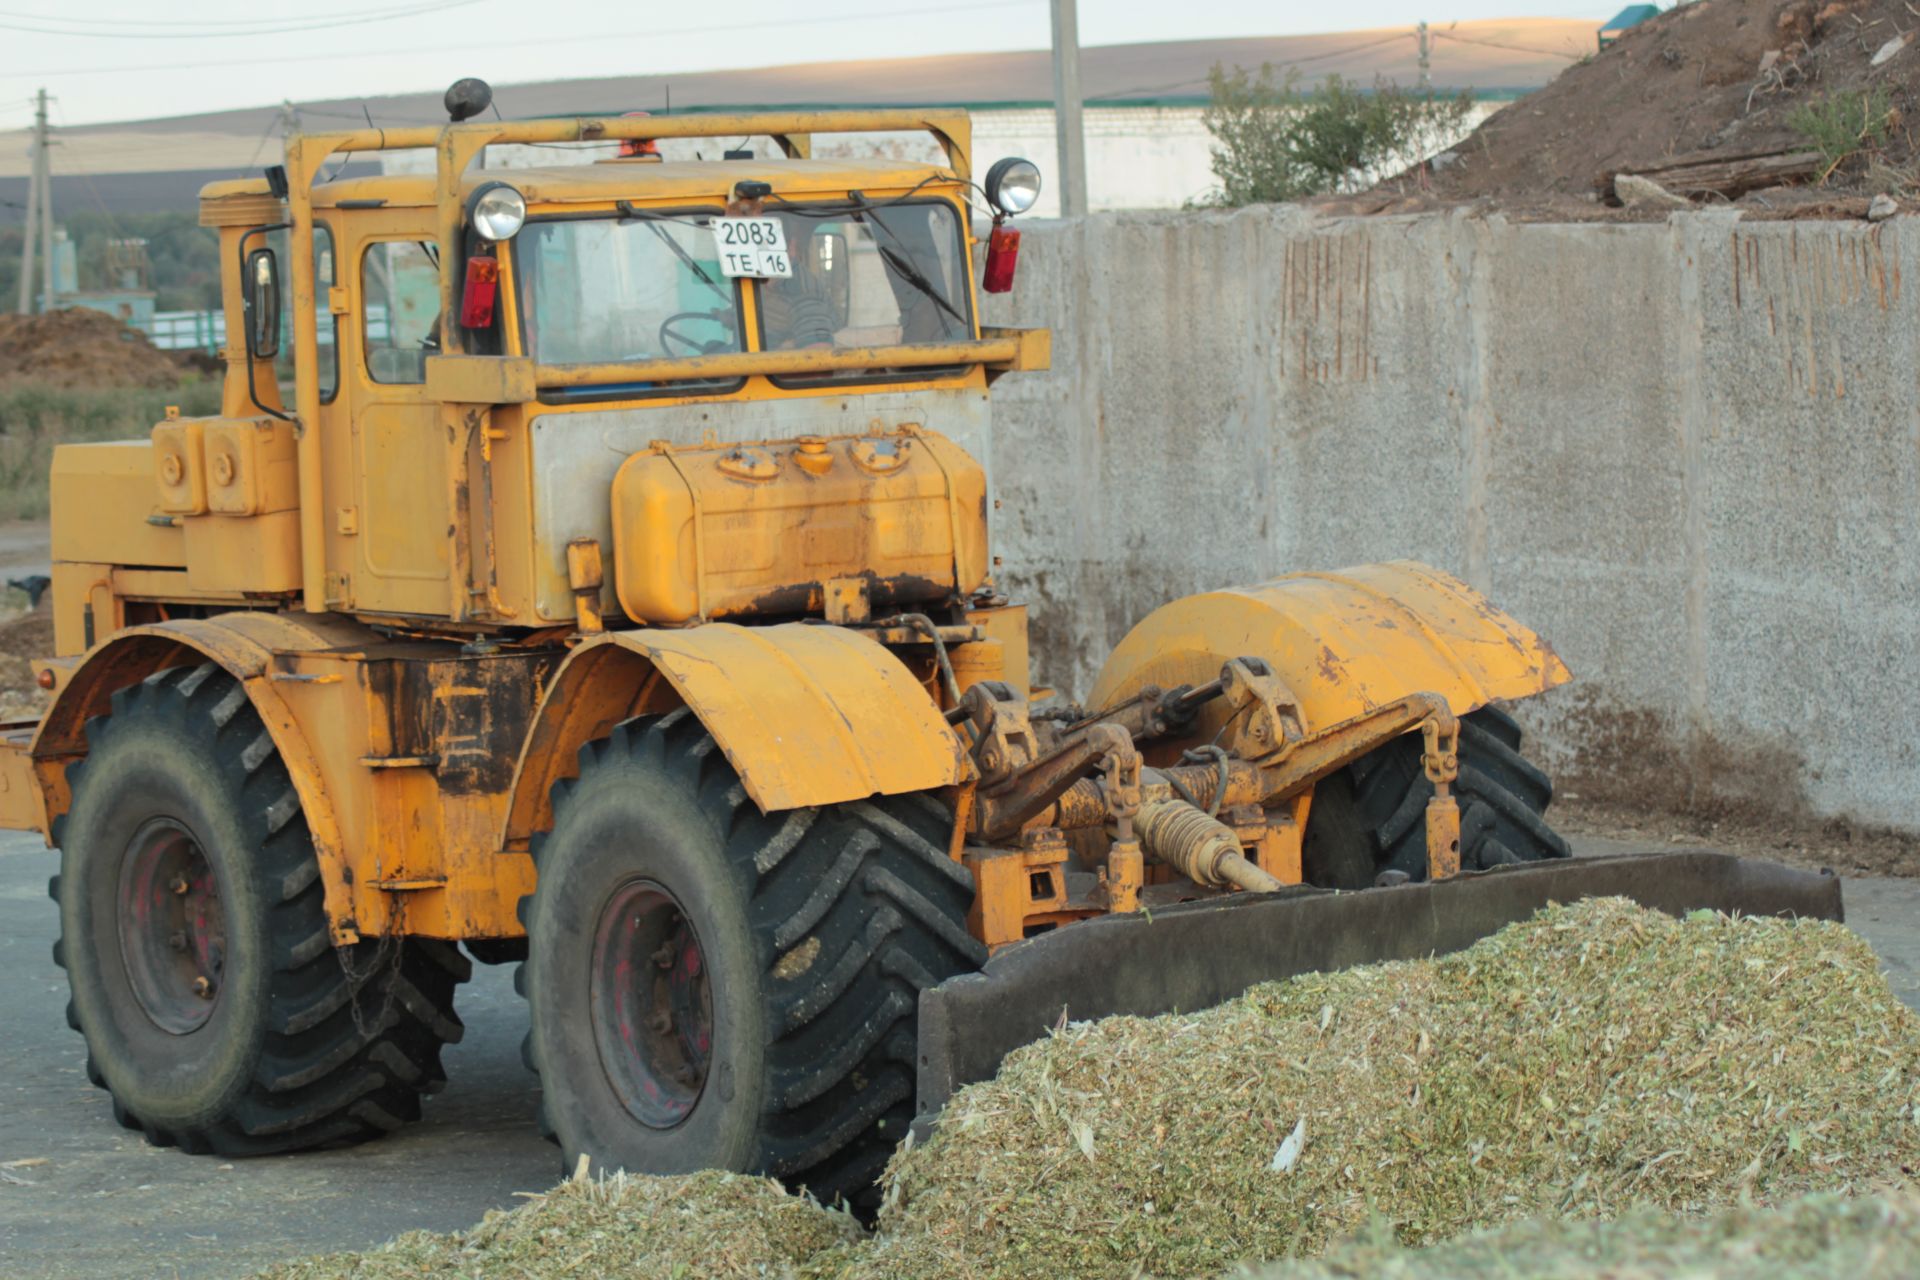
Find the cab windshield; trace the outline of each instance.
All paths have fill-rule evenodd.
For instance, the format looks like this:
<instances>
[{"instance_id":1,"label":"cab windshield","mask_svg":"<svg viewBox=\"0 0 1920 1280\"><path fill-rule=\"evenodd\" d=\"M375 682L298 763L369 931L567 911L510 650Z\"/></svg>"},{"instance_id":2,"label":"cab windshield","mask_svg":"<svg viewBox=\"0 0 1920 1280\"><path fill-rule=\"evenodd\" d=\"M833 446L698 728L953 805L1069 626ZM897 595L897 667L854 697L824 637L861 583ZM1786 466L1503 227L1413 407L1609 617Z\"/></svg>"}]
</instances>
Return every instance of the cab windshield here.
<instances>
[{"instance_id":1,"label":"cab windshield","mask_svg":"<svg viewBox=\"0 0 1920 1280\"><path fill-rule=\"evenodd\" d=\"M972 337L960 223L954 206L943 201L928 200L817 208L773 206L768 213L784 222L793 275L761 282L759 298L762 347L769 350L823 349L964 341Z\"/></svg>"},{"instance_id":2,"label":"cab windshield","mask_svg":"<svg viewBox=\"0 0 1920 1280\"><path fill-rule=\"evenodd\" d=\"M743 351L736 283L721 274L713 235L703 214L655 214L644 216L531 221L514 241L520 307L527 317L527 353L540 364L609 363Z\"/></svg>"},{"instance_id":3,"label":"cab windshield","mask_svg":"<svg viewBox=\"0 0 1920 1280\"><path fill-rule=\"evenodd\" d=\"M801 206L770 203L762 216L779 219L784 226L791 276L744 282L723 276L711 212L632 210L624 215L532 220L515 240L516 280L528 355L543 364L610 363L740 352L746 349L739 304L741 286L756 287L760 350L823 350L968 340L973 336L961 223L955 207L943 200ZM856 369L794 376L805 381L891 376L906 371Z\"/></svg>"}]
</instances>

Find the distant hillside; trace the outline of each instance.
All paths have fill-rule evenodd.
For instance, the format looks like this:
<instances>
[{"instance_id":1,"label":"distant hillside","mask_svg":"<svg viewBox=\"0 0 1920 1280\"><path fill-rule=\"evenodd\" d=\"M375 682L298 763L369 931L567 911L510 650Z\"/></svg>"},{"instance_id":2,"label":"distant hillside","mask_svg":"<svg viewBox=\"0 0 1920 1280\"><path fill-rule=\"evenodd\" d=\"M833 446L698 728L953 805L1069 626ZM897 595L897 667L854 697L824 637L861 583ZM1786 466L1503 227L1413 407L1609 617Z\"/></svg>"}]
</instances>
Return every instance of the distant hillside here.
<instances>
[{"instance_id":1,"label":"distant hillside","mask_svg":"<svg viewBox=\"0 0 1920 1280\"><path fill-rule=\"evenodd\" d=\"M496 85L499 108L511 118L646 110L683 112L794 106L959 105L985 109L1052 102L1050 57L1046 49L724 70L669 76L643 75ZM1087 47L1082 53L1082 80L1089 105L1204 103L1207 71L1215 65L1293 69L1309 80L1336 74L1365 85L1382 79L1412 86L1418 79L1417 50L1412 26L1330 34L1214 39ZM250 109L62 129L56 172L104 175L239 171L256 167L275 149L280 107ZM1473 89L1480 96L1508 97L1540 87L1594 48L1594 22L1557 19L1513 19L1436 25L1432 45L1431 80L1441 90ZM378 124L439 123L441 88L385 97L295 104L305 128L355 128L370 114ZM0 132L0 202L28 171L27 134ZM110 204L117 197L102 187L97 196ZM13 211L0 203L0 220Z\"/></svg>"}]
</instances>

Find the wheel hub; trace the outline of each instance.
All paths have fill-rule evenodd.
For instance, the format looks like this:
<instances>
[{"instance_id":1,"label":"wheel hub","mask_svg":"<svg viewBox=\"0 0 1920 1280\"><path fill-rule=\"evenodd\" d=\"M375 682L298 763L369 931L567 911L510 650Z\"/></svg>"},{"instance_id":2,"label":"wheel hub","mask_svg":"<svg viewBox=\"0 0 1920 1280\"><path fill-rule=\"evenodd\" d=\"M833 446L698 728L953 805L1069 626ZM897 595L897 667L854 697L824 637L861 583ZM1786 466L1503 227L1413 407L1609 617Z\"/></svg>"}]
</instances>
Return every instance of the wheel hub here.
<instances>
[{"instance_id":1,"label":"wheel hub","mask_svg":"<svg viewBox=\"0 0 1920 1280\"><path fill-rule=\"evenodd\" d=\"M162 1030L175 1035L191 1034L206 1023L219 1003L226 955L227 934L217 877L195 837L171 818L157 818L142 826L129 843L122 860L118 894L117 927L131 992L149 1019Z\"/></svg>"},{"instance_id":2,"label":"wheel hub","mask_svg":"<svg viewBox=\"0 0 1920 1280\"><path fill-rule=\"evenodd\" d=\"M651 880L633 880L615 891L601 912L593 943L589 998L596 1042L606 1076L628 1112L648 1127L665 1130L679 1124L692 1110L704 1087L711 1057L712 1001L703 952L693 925L671 893Z\"/></svg>"}]
</instances>

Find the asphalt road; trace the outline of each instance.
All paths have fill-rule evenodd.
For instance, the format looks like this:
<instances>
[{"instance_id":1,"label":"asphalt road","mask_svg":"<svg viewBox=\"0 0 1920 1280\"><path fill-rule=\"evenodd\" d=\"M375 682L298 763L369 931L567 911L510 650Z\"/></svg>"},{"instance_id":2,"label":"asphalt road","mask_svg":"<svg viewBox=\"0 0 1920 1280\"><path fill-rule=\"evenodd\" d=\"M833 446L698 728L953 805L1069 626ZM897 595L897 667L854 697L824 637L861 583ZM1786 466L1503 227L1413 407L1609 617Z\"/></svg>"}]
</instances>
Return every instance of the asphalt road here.
<instances>
[{"instance_id":1,"label":"asphalt road","mask_svg":"<svg viewBox=\"0 0 1920 1280\"><path fill-rule=\"evenodd\" d=\"M536 1085L519 1058L526 1025L525 1003L512 991L510 967L475 966L474 979L461 988L458 1007L468 1033L445 1052L448 1088L425 1102L424 1119L383 1140L343 1151L232 1161L154 1148L114 1122L106 1094L85 1080L82 1040L65 1025L66 977L50 960L57 911L44 892L58 859L35 835L0 833L0 1110L0 1277L240 1277L268 1262L316 1252L369 1246L415 1228L444 1231L472 1225L489 1209L516 1204L514 1193L545 1190L561 1175L559 1152L536 1131ZM38 1157L48 1164L6 1169L8 1162Z\"/></svg>"},{"instance_id":2,"label":"asphalt road","mask_svg":"<svg viewBox=\"0 0 1920 1280\"><path fill-rule=\"evenodd\" d=\"M514 1193L543 1190L561 1174L557 1150L537 1136L534 1084L518 1058L526 1017L506 969L479 967L459 998L468 1035L445 1053L449 1087L426 1103L425 1119L386 1139L353 1149L233 1162L154 1148L114 1124L106 1095L85 1081L81 1039L64 1025L65 977L50 961L56 913L44 890L57 858L34 836L0 833L0 1060L0 1277L240 1277L268 1262L318 1252L369 1246L413 1229L448 1230L470 1225L490 1209L515 1204ZM1920 1008L1920 880L1860 879L1846 885L1849 920L1879 950L1901 999ZM1592 840L1583 853L1624 848ZM20 1159L47 1162L7 1168Z\"/></svg>"}]
</instances>

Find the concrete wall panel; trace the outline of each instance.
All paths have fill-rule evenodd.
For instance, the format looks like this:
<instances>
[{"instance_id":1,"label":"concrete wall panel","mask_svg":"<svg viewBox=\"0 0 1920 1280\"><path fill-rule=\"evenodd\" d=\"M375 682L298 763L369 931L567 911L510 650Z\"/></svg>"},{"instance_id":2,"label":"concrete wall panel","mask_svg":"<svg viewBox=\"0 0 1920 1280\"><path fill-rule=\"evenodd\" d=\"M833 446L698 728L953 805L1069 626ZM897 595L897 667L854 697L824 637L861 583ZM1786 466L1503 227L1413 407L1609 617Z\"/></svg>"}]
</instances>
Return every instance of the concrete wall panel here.
<instances>
[{"instance_id":1,"label":"concrete wall panel","mask_svg":"<svg viewBox=\"0 0 1920 1280\"><path fill-rule=\"evenodd\" d=\"M1555 642L1580 680L1520 708L1540 752L1576 791L1661 803L1719 803L1920 828L1920 559L1920 360L1910 225L1744 222L1729 214L1683 215L1659 226L1521 224L1457 215L1328 220L1280 206L1227 213L1116 215L1027 226L1017 293L989 305L989 320L1055 328L1055 372L1005 381L996 393L994 454L1001 581L1034 605L1038 673L1068 692L1085 692L1108 649L1148 610L1180 594L1307 568L1402 556L1427 559L1471 581Z\"/></svg>"}]
</instances>

